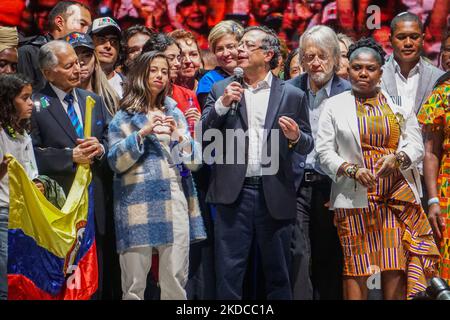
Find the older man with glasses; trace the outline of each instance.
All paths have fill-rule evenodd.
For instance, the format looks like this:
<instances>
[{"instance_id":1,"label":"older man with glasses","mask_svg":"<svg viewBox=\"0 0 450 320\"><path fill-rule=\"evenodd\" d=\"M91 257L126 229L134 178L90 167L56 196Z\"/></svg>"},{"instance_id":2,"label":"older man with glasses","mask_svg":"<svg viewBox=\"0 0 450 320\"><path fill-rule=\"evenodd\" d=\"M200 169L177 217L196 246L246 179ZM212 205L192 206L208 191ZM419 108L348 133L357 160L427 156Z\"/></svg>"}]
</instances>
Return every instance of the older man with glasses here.
<instances>
[{"instance_id":1,"label":"older man with glasses","mask_svg":"<svg viewBox=\"0 0 450 320\"><path fill-rule=\"evenodd\" d=\"M342 267L341 249L336 229L333 223L333 214L328 209L331 186L331 180L322 171L317 164L315 158L315 150L307 156L297 156L294 166L296 177L297 203L297 218L294 228L292 243L293 266L292 273L293 299L339 299L342 295L342 283L341 279ZM322 102L330 97L351 89L350 83L335 74L339 70L340 54L339 41L334 31L327 26L316 26L304 32L299 42L299 58L305 73L287 82L305 91L309 112L309 119L314 140L316 137Z\"/></svg>"}]
</instances>

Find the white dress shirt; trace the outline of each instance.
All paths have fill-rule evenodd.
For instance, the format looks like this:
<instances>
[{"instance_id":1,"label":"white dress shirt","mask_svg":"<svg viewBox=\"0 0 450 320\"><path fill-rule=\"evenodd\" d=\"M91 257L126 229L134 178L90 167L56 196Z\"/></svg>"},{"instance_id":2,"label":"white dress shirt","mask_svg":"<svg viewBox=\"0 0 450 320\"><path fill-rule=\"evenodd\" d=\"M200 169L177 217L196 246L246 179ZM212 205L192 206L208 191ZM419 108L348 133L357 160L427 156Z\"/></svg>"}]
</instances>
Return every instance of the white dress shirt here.
<instances>
[{"instance_id":1,"label":"white dress shirt","mask_svg":"<svg viewBox=\"0 0 450 320\"><path fill-rule=\"evenodd\" d=\"M108 82L115 91L121 100L123 96L123 80L121 76L120 76L116 71L114 75L110 80L109 78Z\"/></svg>"},{"instance_id":2,"label":"white dress shirt","mask_svg":"<svg viewBox=\"0 0 450 320\"><path fill-rule=\"evenodd\" d=\"M420 60L412 69L409 73L408 77L406 78L402 75L400 67L395 59L393 60L395 71L395 78L397 89L398 95L401 96L403 101L402 105L411 106L415 107L414 105L420 78L419 65L423 62L421 57Z\"/></svg>"},{"instance_id":3,"label":"white dress shirt","mask_svg":"<svg viewBox=\"0 0 450 320\"><path fill-rule=\"evenodd\" d=\"M51 88L53 89L61 103L66 113L68 114L68 104L64 99L68 93L67 93L50 83ZM75 92L75 90L73 90L69 93L71 93L74 99L74 103L73 101L75 111L82 128L84 128L84 125L81 110L78 102L78 98Z\"/></svg>"},{"instance_id":4,"label":"white dress shirt","mask_svg":"<svg viewBox=\"0 0 450 320\"><path fill-rule=\"evenodd\" d=\"M248 162L246 177L258 176L262 176L262 168L261 164L263 140L264 136L264 126L267 112L271 86L273 77L272 73L270 70L264 79L257 84L255 88L250 87L248 84L244 83L244 95L248 119L248 135L249 139ZM225 115L230 109L230 108L223 106L221 99L218 99L215 104L215 109L218 115Z\"/></svg>"},{"instance_id":5,"label":"white dress shirt","mask_svg":"<svg viewBox=\"0 0 450 320\"><path fill-rule=\"evenodd\" d=\"M28 177L32 180L38 176L38 171L34 154L31 137L26 133L23 135L16 133L15 139L7 134L4 129L0 129L0 145L1 153L4 155L8 153L13 155L16 159L23 167ZM4 208L9 207L9 182L8 173L0 180L0 207ZM0 159L1 162L4 159Z\"/></svg>"},{"instance_id":6,"label":"white dress shirt","mask_svg":"<svg viewBox=\"0 0 450 320\"><path fill-rule=\"evenodd\" d=\"M66 97L67 93L56 87L50 83L50 85L55 92L63 107L66 113L68 114L67 109L68 111L68 103L63 99ZM75 90L72 90L71 93L74 99L73 105L74 104L75 111L79 120L81 127L84 128L84 123L81 112L80 106L79 106L77 94L76 95ZM102 158L105 153L105 149L104 147L101 143L100 145L102 149L102 153L101 154L96 156L97 159L102 159Z\"/></svg>"},{"instance_id":7,"label":"white dress shirt","mask_svg":"<svg viewBox=\"0 0 450 320\"><path fill-rule=\"evenodd\" d=\"M329 81L319 90L314 94L310 87L309 77L307 83L307 88L309 113L309 117L312 135L315 142L317 137L319 119L323 106L322 102L330 96L333 78L334 78L334 74ZM316 153L314 148L307 156L305 169L313 169L319 173L324 174L317 162L315 157Z\"/></svg>"}]
</instances>

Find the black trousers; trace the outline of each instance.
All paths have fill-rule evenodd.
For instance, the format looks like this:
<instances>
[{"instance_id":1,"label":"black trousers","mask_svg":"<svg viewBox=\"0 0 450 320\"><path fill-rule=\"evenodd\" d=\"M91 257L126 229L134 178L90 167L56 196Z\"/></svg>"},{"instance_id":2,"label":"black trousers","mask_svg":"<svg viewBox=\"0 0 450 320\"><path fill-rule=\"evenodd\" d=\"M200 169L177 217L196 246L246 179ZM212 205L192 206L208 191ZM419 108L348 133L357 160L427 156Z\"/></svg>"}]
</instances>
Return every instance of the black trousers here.
<instances>
[{"instance_id":1,"label":"black trousers","mask_svg":"<svg viewBox=\"0 0 450 320\"><path fill-rule=\"evenodd\" d=\"M187 296L188 300L211 300L215 299L215 283L214 250L214 229L211 211L209 206L206 202L206 192L202 189L197 189L199 204L207 235L207 239L200 242L191 244L189 254L189 278L186 287Z\"/></svg>"},{"instance_id":2,"label":"black trousers","mask_svg":"<svg viewBox=\"0 0 450 320\"><path fill-rule=\"evenodd\" d=\"M266 296L269 300L281 299L290 300L292 296L289 274L290 262L290 254L289 249L292 232L292 220L276 220L271 217L267 209L263 192L261 186L244 186L238 199L233 205L217 205L217 214L215 222L215 243L216 287L216 298L228 300L242 299L244 276L247 269L253 240L255 241L261 255L261 267L264 273Z\"/></svg>"},{"instance_id":3,"label":"black trousers","mask_svg":"<svg viewBox=\"0 0 450 320\"><path fill-rule=\"evenodd\" d=\"M309 182L303 181L297 193L297 219L295 223L291 247L293 268L291 271L294 299L337 300L342 299L342 251L336 228L333 221L334 215L325 205L330 200L331 180L324 175L322 180L315 182Z\"/></svg>"}]
</instances>

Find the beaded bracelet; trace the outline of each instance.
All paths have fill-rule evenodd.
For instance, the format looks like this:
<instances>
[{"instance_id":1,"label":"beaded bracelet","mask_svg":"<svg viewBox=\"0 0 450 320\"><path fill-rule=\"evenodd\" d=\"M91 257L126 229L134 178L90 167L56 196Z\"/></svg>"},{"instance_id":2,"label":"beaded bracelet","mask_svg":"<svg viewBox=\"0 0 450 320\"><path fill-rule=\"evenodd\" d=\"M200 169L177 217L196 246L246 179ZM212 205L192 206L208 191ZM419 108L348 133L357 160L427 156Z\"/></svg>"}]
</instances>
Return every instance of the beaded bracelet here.
<instances>
[{"instance_id":1,"label":"beaded bracelet","mask_svg":"<svg viewBox=\"0 0 450 320\"><path fill-rule=\"evenodd\" d=\"M411 163L411 161L409 157L407 156L405 152L401 151L395 155L396 159L396 163L397 167L401 169L405 169L409 167Z\"/></svg>"},{"instance_id":2,"label":"beaded bracelet","mask_svg":"<svg viewBox=\"0 0 450 320\"><path fill-rule=\"evenodd\" d=\"M355 179L357 171L361 168L356 164L350 164L352 165L348 165L345 169L345 174L349 177L353 179Z\"/></svg>"}]
</instances>

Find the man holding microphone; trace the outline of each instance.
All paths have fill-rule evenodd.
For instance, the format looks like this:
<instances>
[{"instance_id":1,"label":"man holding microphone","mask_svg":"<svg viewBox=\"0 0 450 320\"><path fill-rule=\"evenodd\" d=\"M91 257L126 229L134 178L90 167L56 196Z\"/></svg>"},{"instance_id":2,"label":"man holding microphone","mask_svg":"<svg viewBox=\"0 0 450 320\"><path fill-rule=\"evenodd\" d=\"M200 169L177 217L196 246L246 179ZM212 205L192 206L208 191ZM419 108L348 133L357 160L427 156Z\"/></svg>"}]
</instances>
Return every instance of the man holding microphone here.
<instances>
[{"instance_id":1,"label":"man holding microphone","mask_svg":"<svg viewBox=\"0 0 450 320\"><path fill-rule=\"evenodd\" d=\"M292 299L289 275L290 254L289 250L292 231L292 222L296 215L296 195L292 167L293 153L305 155L311 151L313 146L305 97L302 91L273 76L270 69L278 62L280 51L280 44L276 34L272 30L265 27L251 27L246 30L238 48L238 66L244 70L243 85L236 81L236 77L230 77L215 84L207 100L202 117L202 127L204 134L210 129L220 130L224 144L216 147L215 156L223 156L227 161L223 164L219 161L213 163L207 201L216 205L217 215L215 222L215 251L217 283L217 299L241 299L243 281L252 241L256 241L261 253L267 299ZM246 134L243 140L238 137L240 133ZM231 154L234 161L228 162ZM230 112L231 108L236 108L236 112ZM240 156L245 161L239 161ZM234 135L230 136L229 129Z\"/></svg>"}]
</instances>

